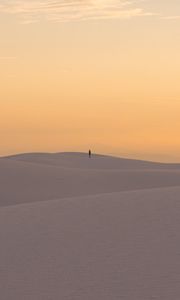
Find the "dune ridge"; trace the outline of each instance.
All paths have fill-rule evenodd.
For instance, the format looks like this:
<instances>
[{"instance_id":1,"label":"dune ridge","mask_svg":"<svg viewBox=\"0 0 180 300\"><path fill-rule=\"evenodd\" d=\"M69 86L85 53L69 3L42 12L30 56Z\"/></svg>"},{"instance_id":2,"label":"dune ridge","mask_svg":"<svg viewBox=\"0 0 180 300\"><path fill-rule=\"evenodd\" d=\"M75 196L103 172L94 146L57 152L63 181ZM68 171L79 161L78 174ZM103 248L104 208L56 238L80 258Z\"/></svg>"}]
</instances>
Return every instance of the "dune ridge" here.
<instances>
[{"instance_id":1,"label":"dune ridge","mask_svg":"<svg viewBox=\"0 0 180 300\"><path fill-rule=\"evenodd\" d=\"M108 169L140 169L180 169L180 164L176 163L163 163L148 161L134 159L130 159L110 156L98 154L93 154L92 159L89 161L87 153L75 152L61 152L59 153L26 153L8 156L4 158L19 161L24 161L33 163L37 163L57 165L74 168L78 168Z\"/></svg>"}]
</instances>

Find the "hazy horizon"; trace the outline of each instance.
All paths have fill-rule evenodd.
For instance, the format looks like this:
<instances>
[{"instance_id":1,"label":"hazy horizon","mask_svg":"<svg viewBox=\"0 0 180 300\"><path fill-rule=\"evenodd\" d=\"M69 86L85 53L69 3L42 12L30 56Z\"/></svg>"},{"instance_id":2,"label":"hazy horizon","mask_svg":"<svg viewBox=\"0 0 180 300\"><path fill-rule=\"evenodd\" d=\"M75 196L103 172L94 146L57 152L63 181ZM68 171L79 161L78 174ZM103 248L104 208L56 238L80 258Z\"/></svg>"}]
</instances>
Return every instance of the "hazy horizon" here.
<instances>
[{"instance_id":1,"label":"hazy horizon","mask_svg":"<svg viewBox=\"0 0 180 300\"><path fill-rule=\"evenodd\" d=\"M26 152L42 152L87 151L91 147L93 152L125 157L167 162L180 162L180 121L179 117L180 109L180 87L179 83L180 71L180 6L177 0L171 2L159 0L136 1L116 0L54 1L44 0L40 1L28 0L0 1L0 75L1 79L0 100L0 137L1 141L0 156Z\"/></svg>"}]
</instances>

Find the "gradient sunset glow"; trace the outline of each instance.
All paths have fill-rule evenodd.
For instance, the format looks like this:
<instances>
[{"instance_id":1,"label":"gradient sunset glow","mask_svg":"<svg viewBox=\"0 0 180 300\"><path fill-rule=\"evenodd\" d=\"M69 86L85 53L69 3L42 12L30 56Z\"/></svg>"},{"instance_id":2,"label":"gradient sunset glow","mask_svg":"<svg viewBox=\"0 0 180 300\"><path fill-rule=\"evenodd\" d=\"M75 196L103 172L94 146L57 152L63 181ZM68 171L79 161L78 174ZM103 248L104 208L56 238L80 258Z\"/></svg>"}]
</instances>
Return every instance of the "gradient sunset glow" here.
<instances>
[{"instance_id":1,"label":"gradient sunset glow","mask_svg":"<svg viewBox=\"0 0 180 300\"><path fill-rule=\"evenodd\" d=\"M180 19L180 9L179 0L172 1L152 0L143 1L99 0L66 0L52 1L44 0L40 1L26 0L0 0L0 136L1 140L0 155L23 152L32 152L87 151L90 147L95 152L127 157L161 161L180 161Z\"/></svg>"}]
</instances>

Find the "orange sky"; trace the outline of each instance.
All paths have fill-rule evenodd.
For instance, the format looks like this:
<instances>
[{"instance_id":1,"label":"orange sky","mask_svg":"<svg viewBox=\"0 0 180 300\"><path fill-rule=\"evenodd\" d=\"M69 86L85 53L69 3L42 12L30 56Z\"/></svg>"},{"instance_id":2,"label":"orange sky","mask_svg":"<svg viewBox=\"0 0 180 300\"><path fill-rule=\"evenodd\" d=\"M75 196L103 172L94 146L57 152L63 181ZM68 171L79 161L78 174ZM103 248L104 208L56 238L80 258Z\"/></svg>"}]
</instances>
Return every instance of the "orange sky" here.
<instances>
[{"instance_id":1,"label":"orange sky","mask_svg":"<svg viewBox=\"0 0 180 300\"><path fill-rule=\"evenodd\" d=\"M0 136L1 140L0 155L19 152L44 151L86 151L91 147L92 151L122 156L164 161L180 161L180 86L179 82L180 74L180 9L176 0L172 4L161 1L148 1L144 3L140 1L132 5L124 1L108 0L90 1L84 5L74 1L73 9L66 5L62 8L63 1L59 0L59 8L49 7L54 1L44 0L44 7L38 7L38 1L14 1L14 7L9 0L5 2L0 0L0 108Z\"/></svg>"}]
</instances>

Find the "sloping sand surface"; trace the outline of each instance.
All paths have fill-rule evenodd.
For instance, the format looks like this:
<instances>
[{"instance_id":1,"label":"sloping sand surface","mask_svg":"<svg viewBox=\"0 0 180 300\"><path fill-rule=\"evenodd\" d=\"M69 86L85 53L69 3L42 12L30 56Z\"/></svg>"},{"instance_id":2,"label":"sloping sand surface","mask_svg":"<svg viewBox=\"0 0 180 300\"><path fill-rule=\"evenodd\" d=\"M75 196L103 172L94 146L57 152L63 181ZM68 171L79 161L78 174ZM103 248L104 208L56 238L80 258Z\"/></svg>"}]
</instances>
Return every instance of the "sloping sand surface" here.
<instances>
[{"instance_id":1,"label":"sloping sand surface","mask_svg":"<svg viewBox=\"0 0 180 300\"><path fill-rule=\"evenodd\" d=\"M50 154L36 153L0 158L0 299L5 300L116 300L180 300L180 164L163 164L124 159L95 155L90 160L84 153L64 153Z\"/></svg>"},{"instance_id":2,"label":"sloping sand surface","mask_svg":"<svg viewBox=\"0 0 180 300\"><path fill-rule=\"evenodd\" d=\"M116 192L140 189L174 186L180 186L180 170L179 165L156 164L152 163L135 161L102 156L93 156L91 160L84 154L61 153L63 154L29 154L0 159L0 206L13 205L20 203L49 200L59 198L106 193ZM51 156L54 158L49 159Z\"/></svg>"},{"instance_id":3,"label":"sloping sand surface","mask_svg":"<svg viewBox=\"0 0 180 300\"><path fill-rule=\"evenodd\" d=\"M147 300L151 299L176 300L180 299L180 188L170 188L124 192L81 197L24 204L0 208L0 292L2 300L47 300L51 299L80 300Z\"/></svg>"}]
</instances>

